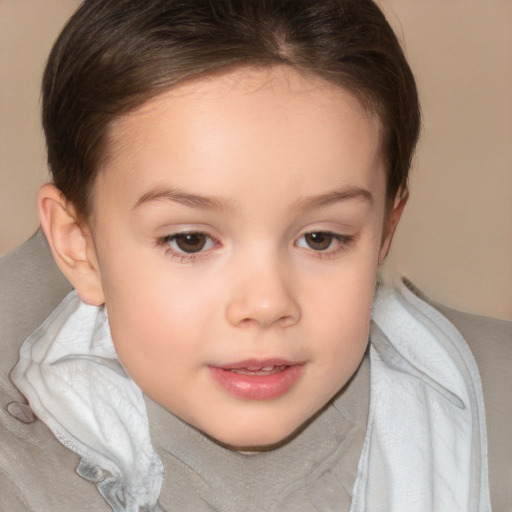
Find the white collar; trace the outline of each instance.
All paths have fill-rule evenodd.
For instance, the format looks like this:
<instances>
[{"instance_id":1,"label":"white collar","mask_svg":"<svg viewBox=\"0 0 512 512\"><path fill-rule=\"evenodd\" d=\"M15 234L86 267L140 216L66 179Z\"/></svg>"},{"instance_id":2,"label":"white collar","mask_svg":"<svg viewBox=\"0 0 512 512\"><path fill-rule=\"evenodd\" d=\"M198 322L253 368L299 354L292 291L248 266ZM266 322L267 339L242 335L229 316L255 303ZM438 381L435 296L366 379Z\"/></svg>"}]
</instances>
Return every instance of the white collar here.
<instances>
[{"instance_id":1,"label":"white collar","mask_svg":"<svg viewBox=\"0 0 512 512\"><path fill-rule=\"evenodd\" d=\"M155 512L161 510L157 502L163 477L163 465L152 447L145 405L142 393L125 371L117 357L111 339L105 309L84 304L72 290L41 326L25 341L20 350L20 360L11 373L11 379L27 398L36 415L47 425L62 444L83 458L77 470L83 477L96 483L100 492L115 512L147 510Z\"/></svg>"},{"instance_id":2,"label":"white collar","mask_svg":"<svg viewBox=\"0 0 512 512\"><path fill-rule=\"evenodd\" d=\"M488 481L486 430L482 387L476 363L467 344L452 324L436 310L411 292L400 280L379 288L374 305L372 317L370 362L371 370L370 408L366 437L358 467L351 512L408 512L412 510L416 512L487 512L491 511Z\"/></svg>"}]
</instances>

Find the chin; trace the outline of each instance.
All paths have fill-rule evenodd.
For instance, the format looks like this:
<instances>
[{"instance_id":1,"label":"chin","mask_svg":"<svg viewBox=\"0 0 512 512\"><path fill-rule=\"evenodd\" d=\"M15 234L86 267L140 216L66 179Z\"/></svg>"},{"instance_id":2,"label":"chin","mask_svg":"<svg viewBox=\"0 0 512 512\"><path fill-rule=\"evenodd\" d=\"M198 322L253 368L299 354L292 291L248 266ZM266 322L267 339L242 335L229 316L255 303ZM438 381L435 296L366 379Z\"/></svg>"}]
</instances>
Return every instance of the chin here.
<instances>
[{"instance_id":1,"label":"chin","mask_svg":"<svg viewBox=\"0 0 512 512\"><path fill-rule=\"evenodd\" d=\"M290 426L266 424L261 426L263 428L254 429L254 425L245 428L241 427L232 432L217 432L214 434L206 433L206 435L219 444L233 451L248 452L269 451L280 447L288 442L301 432L311 420L309 420L297 426Z\"/></svg>"}]
</instances>

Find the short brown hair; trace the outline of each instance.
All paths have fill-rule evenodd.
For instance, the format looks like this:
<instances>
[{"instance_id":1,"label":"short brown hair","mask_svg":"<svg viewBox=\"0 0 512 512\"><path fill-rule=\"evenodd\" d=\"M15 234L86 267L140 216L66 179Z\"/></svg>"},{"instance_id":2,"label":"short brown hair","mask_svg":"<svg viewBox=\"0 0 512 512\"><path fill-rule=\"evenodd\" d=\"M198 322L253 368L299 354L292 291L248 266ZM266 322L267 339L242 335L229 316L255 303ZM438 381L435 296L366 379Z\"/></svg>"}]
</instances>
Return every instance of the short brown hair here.
<instances>
[{"instance_id":1,"label":"short brown hair","mask_svg":"<svg viewBox=\"0 0 512 512\"><path fill-rule=\"evenodd\" d=\"M392 199L406 187L410 164L420 129L420 113L416 87L413 76L396 37L379 8L369 0L85 0L66 25L53 47L44 73L42 115L47 145L49 167L56 185L74 206L79 216L87 217L90 209L90 191L97 173L108 153L108 131L115 119L176 84L202 75L240 66L267 66L283 64L318 75L349 90L380 117L384 132L383 149L388 166L387 196Z\"/></svg>"}]
</instances>

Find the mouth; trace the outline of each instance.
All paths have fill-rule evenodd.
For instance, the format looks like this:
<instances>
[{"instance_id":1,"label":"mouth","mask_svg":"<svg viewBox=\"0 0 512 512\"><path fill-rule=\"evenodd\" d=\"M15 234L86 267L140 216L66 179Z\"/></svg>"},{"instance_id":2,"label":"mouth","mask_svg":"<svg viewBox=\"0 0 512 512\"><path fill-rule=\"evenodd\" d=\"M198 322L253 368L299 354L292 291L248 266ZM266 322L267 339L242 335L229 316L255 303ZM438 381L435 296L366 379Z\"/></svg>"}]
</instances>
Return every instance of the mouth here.
<instances>
[{"instance_id":1,"label":"mouth","mask_svg":"<svg viewBox=\"0 0 512 512\"><path fill-rule=\"evenodd\" d=\"M272 375L280 372L286 369L290 365L281 365L277 366L273 365L271 366L267 366L260 368L232 368L227 370L242 375Z\"/></svg>"},{"instance_id":2,"label":"mouth","mask_svg":"<svg viewBox=\"0 0 512 512\"><path fill-rule=\"evenodd\" d=\"M303 373L304 363L273 359L271 360L249 360L218 366L209 366L210 375L216 384L233 396L248 400L268 400L277 398L287 393L300 379Z\"/></svg>"}]
</instances>

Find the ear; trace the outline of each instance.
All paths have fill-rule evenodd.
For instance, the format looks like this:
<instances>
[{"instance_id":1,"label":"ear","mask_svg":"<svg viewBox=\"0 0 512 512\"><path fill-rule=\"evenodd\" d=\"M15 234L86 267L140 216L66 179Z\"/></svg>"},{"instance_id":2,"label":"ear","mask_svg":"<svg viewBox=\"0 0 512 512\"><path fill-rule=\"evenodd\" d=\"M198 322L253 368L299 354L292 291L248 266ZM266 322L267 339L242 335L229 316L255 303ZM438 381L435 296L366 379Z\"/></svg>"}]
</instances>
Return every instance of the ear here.
<instances>
[{"instance_id":1,"label":"ear","mask_svg":"<svg viewBox=\"0 0 512 512\"><path fill-rule=\"evenodd\" d=\"M94 305L101 305L105 302L101 283L101 278L92 236L90 230L85 224L78 221L74 208L65 198L59 189L54 184L46 184L41 187L38 194L38 212L41 225L47 239L54 258L60 269L75 288L82 301Z\"/></svg>"},{"instance_id":2,"label":"ear","mask_svg":"<svg viewBox=\"0 0 512 512\"><path fill-rule=\"evenodd\" d=\"M391 211L387 212L385 218L385 222L381 247L379 255L379 265L385 259L389 251L393 237L395 233L397 226L409 197L409 193L407 189L397 194L397 196L392 207Z\"/></svg>"}]
</instances>

